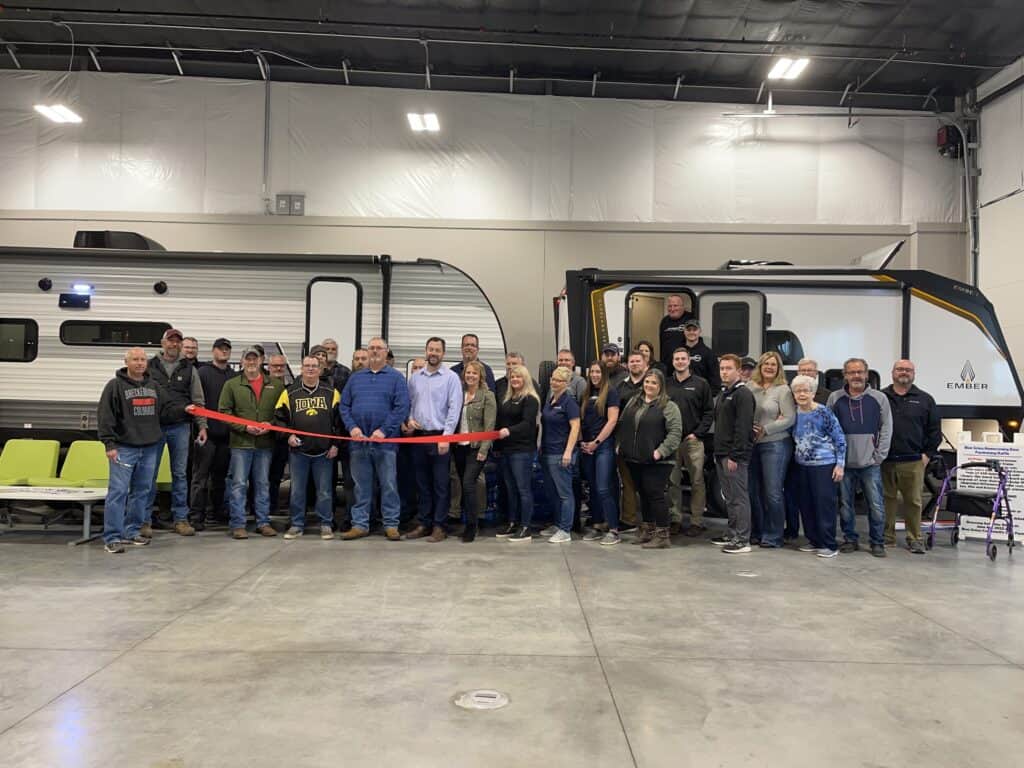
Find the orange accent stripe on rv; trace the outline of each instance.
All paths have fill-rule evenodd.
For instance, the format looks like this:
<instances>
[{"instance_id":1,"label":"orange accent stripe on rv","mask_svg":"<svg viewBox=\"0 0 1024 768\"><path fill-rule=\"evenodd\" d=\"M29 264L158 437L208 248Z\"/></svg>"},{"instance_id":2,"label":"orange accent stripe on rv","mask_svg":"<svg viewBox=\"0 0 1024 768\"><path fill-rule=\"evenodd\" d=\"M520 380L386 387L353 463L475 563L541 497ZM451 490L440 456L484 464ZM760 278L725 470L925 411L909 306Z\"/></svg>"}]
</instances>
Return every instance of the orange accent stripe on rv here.
<instances>
[{"instance_id":1,"label":"orange accent stripe on rv","mask_svg":"<svg viewBox=\"0 0 1024 768\"><path fill-rule=\"evenodd\" d=\"M977 315L942 299L919 289L911 287L911 294L916 297L938 307L962 317L972 322L986 337L992 344L1001 357L1005 359L1005 355L997 342ZM895 278L885 275L874 275L877 280L896 282Z\"/></svg>"},{"instance_id":2,"label":"orange accent stripe on rv","mask_svg":"<svg viewBox=\"0 0 1024 768\"><path fill-rule=\"evenodd\" d=\"M600 338L598 316L606 317L606 312L603 303L603 299L604 293L621 285L618 283L614 283L607 286L591 291L591 323L594 338L596 355L600 358L600 351L605 342Z\"/></svg>"}]
</instances>

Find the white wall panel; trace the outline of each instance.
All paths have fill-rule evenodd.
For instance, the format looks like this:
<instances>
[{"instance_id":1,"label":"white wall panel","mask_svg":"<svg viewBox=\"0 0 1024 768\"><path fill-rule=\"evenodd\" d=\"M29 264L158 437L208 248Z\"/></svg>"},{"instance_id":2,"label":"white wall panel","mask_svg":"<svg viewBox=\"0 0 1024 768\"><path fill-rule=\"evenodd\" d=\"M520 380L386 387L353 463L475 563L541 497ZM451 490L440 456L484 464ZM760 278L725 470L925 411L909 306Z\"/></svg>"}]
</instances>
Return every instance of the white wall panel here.
<instances>
[{"instance_id":1,"label":"white wall panel","mask_svg":"<svg viewBox=\"0 0 1024 768\"><path fill-rule=\"evenodd\" d=\"M979 202L984 204L1024 187L1024 88L1018 88L985 105L981 115L981 132L980 163L982 175L979 181Z\"/></svg>"},{"instance_id":2,"label":"white wall panel","mask_svg":"<svg viewBox=\"0 0 1024 768\"><path fill-rule=\"evenodd\" d=\"M770 120L722 117L732 105L621 101L363 88L274 82L269 89L271 111L269 192L303 192L308 215L353 217L504 220L883 225L960 219L957 166L934 152L935 121L868 117L849 130L844 119L787 118ZM134 75L0 71L0 205L16 209L238 214L262 214L264 84L260 82ZM87 121L79 126L50 125L30 111L33 103L59 101L80 110ZM408 129L406 112L437 112L443 127L440 134L415 134Z\"/></svg>"}]
</instances>

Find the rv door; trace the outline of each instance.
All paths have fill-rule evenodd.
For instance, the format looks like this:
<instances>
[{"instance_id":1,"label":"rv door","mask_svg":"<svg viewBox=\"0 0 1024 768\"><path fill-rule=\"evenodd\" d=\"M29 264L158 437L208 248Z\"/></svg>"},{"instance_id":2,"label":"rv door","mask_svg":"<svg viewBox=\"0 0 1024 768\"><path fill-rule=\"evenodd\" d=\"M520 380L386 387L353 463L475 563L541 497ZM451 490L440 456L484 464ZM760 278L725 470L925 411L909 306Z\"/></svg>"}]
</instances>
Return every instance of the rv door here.
<instances>
[{"instance_id":1,"label":"rv door","mask_svg":"<svg viewBox=\"0 0 1024 768\"><path fill-rule=\"evenodd\" d=\"M708 291L701 294L698 299L698 316L704 341L719 355L729 353L757 358L763 353L765 330L765 296L758 292Z\"/></svg>"},{"instance_id":2,"label":"rv door","mask_svg":"<svg viewBox=\"0 0 1024 768\"><path fill-rule=\"evenodd\" d=\"M343 362L350 359L354 352L361 344L362 287L359 282L347 277L316 277L310 281L307 290L305 352L326 338L332 338L338 341L338 359Z\"/></svg>"}]
</instances>

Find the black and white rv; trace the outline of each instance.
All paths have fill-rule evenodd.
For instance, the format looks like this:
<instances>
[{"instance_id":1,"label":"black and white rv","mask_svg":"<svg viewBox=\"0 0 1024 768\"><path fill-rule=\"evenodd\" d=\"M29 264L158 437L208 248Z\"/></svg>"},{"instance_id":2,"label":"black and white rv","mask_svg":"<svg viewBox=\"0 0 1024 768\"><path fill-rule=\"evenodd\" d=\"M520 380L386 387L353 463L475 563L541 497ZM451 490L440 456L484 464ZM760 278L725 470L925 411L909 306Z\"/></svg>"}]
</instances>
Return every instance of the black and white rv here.
<instances>
[{"instance_id":1,"label":"black and white rv","mask_svg":"<svg viewBox=\"0 0 1024 768\"><path fill-rule=\"evenodd\" d=\"M570 346L579 362L596 359L603 344L613 342L628 350L641 338L656 344L666 296L680 293L700 320L704 338L714 351L755 357L771 349L779 352L791 376L800 357L816 358L828 389L842 387L842 363L849 357L864 357L872 368L872 386L886 385L892 362L902 357L916 361L918 386L934 395L944 419L988 419L998 421L1005 434L1017 431L1024 400L1020 381L991 303L975 287L926 271L887 268L903 243L898 242L868 254L847 267L813 268L751 262L709 271L574 270L566 273L565 295L556 299L558 346Z\"/></svg>"},{"instance_id":2,"label":"black and white rv","mask_svg":"<svg viewBox=\"0 0 1024 768\"><path fill-rule=\"evenodd\" d=\"M504 367L505 337L491 304L473 279L454 267L438 261L396 261L385 255L349 256L294 254L172 252L131 233L96 233L123 236L99 238L104 244L133 245L133 249L87 248L0 248L0 441L16 436L59 439L65 442L95 434L96 399L131 345L158 349L163 332L172 326L200 339L200 359L207 359L211 342L222 335L233 342L236 354L248 344L261 343L269 353L282 351L296 372L301 353L327 336L339 340L339 359L346 363L354 350L376 334L388 338L399 370L422 352L425 337L434 334L454 340L470 330L480 336L480 358L497 368ZM449 351L458 359L458 346Z\"/></svg>"}]
</instances>

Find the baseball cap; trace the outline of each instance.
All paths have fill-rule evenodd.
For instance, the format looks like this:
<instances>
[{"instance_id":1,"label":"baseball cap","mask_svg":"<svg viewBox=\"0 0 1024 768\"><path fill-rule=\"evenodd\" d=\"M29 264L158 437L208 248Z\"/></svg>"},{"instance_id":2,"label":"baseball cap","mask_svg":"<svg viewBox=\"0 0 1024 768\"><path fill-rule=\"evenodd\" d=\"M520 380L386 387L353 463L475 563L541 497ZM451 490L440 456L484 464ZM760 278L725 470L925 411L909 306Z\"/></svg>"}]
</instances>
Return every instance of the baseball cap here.
<instances>
[{"instance_id":1,"label":"baseball cap","mask_svg":"<svg viewBox=\"0 0 1024 768\"><path fill-rule=\"evenodd\" d=\"M327 350L324 346L320 345L315 345L309 350L309 355L314 356L321 353L328 355Z\"/></svg>"},{"instance_id":2,"label":"baseball cap","mask_svg":"<svg viewBox=\"0 0 1024 768\"><path fill-rule=\"evenodd\" d=\"M162 340L167 340L175 336L177 337L179 341L183 339L183 333L179 330L174 328L170 328L163 333Z\"/></svg>"},{"instance_id":3,"label":"baseball cap","mask_svg":"<svg viewBox=\"0 0 1024 768\"><path fill-rule=\"evenodd\" d=\"M753 358L749 357L744 357L741 361L741 368L757 368L757 363Z\"/></svg>"},{"instance_id":4,"label":"baseball cap","mask_svg":"<svg viewBox=\"0 0 1024 768\"><path fill-rule=\"evenodd\" d=\"M241 358L243 359L251 355L262 356L262 352L254 346L250 346L245 348L241 354Z\"/></svg>"},{"instance_id":5,"label":"baseball cap","mask_svg":"<svg viewBox=\"0 0 1024 768\"><path fill-rule=\"evenodd\" d=\"M617 355L622 353L618 345L614 343L606 343L602 348L602 354L613 354Z\"/></svg>"},{"instance_id":6,"label":"baseball cap","mask_svg":"<svg viewBox=\"0 0 1024 768\"><path fill-rule=\"evenodd\" d=\"M695 327L699 329L701 327L699 321L695 318L689 318L684 322L683 326L684 328L691 327Z\"/></svg>"},{"instance_id":7,"label":"baseball cap","mask_svg":"<svg viewBox=\"0 0 1024 768\"><path fill-rule=\"evenodd\" d=\"M212 345L213 348L226 348L230 350L232 347L231 341L225 338L221 337L216 339Z\"/></svg>"}]
</instances>

